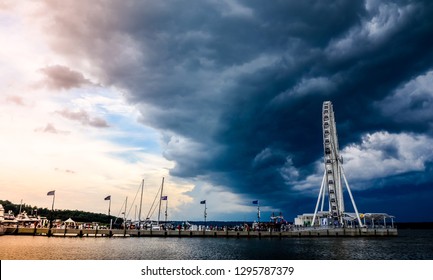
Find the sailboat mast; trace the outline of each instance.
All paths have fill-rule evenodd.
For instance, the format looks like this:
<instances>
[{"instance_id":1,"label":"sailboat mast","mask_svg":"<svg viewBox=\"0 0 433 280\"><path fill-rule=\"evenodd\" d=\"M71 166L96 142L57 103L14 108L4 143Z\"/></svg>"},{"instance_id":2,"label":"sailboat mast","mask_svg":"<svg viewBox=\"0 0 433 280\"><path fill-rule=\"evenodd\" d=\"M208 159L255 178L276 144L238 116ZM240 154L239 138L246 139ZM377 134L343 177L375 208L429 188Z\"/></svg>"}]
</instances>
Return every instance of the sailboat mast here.
<instances>
[{"instance_id":1,"label":"sailboat mast","mask_svg":"<svg viewBox=\"0 0 433 280\"><path fill-rule=\"evenodd\" d=\"M17 214L21 214L22 210L22 204L23 200L22 198L20 204L19 213Z\"/></svg>"},{"instance_id":2,"label":"sailboat mast","mask_svg":"<svg viewBox=\"0 0 433 280\"><path fill-rule=\"evenodd\" d=\"M126 217L127 205L127 201L128 197L126 197L125 202L124 218L124 227L126 230Z\"/></svg>"},{"instance_id":3,"label":"sailboat mast","mask_svg":"<svg viewBox=\"0 0 433 280\"><path fill-rule=\"evenodd\" d=\"M139 210L138 219L139 221L138 226L140 230L141 227L141 220L142 204L143 195L144 183L144 179L142 179L141 190L141 196Z\"/></svg>"},{"instance_id":4,"label":"sailboat mast","mask_svg":"<svg viewBox=\"0 0 433 280\"><path fill-rule=\"evenodd\" d=\"M163 194L164 178L163 176L162 180L161 189L160 196L159 205L158 220L158 226L160 221L161 203Z\"/></svg>"}]
</instances>

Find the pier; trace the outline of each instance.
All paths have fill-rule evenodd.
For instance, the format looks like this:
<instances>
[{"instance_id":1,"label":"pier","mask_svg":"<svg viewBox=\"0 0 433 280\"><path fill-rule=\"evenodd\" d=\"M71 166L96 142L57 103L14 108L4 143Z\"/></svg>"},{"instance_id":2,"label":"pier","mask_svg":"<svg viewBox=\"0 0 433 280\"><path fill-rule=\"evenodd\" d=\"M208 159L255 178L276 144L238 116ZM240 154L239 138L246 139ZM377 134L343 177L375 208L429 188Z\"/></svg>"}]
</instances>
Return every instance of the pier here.
<instances>
[{"instance_id":1,"label":"pier","mask_svg":"<svg viewBox=\"0 0 433 280\"><path fill-rule=\"evenodd\" d=\"M209 230L204 231L192 230L152 230L122 229L59 229L37 228L8 228L6 234L15 235L26 235L56 237L79 237L83 238L108 237L163 237L192 238L196 237L207 238L275 238L318 237L375 237L398 236L397 228L310 228L306 228L284 231L249 231Z\"/></svg>"}]
</instances>

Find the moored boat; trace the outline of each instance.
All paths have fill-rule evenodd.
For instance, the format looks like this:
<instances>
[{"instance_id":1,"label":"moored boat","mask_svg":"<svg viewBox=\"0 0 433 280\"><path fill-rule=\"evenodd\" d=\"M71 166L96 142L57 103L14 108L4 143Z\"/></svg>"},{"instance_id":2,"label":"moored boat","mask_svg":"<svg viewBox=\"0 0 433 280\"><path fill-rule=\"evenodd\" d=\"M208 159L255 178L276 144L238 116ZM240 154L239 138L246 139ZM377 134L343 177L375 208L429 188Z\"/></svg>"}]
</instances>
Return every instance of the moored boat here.
<instances>
[{"instance_id":1,"label":"moored boat","mask_svg":"<svg viewBox=\"0 0 433 280\"><path fill-rule=\"evenodd\" d=\"M48 222L46 218L38 216L28 215L25 210L16 216L15 216L13 212L9 210L7 214L1 204L0 206L0 225L2 226L0 230L1 232L0 234L12 234L16 232L18 228L38 228L46 226Z\"/></svg>"},{"instance_id":2,"label":"moored boat","mask_svg":"<svg viewBox=\"0 0 433 280\"><path fill-rule=\"evenodd\" d=\"M3 224L4 216L4 209L2 205L0 203L0 235L3 235L5 232L5 228Z\"/></svg>"}]
</instances>

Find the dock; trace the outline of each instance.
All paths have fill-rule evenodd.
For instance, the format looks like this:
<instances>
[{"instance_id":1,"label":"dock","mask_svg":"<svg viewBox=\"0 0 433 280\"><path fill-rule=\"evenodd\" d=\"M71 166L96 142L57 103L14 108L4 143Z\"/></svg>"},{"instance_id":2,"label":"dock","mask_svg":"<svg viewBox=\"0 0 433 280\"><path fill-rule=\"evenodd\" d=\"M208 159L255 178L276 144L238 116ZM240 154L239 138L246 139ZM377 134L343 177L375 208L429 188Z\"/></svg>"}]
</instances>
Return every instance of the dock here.
<instances>
[{"instance_id":1,"label":"dock","mask_svg":"<svg viewBox=\"0 0 433 280\"><path fill-rule=\"evenodd\" d=\"M146 237L174 237L181 238L186 237L191 238L195 237L208 238L283 238L310 237L377 237L398 236L397 228L305 228L286 231L249 231L209 230L204 231L194 230L152 230L122 229L59 229L37 228L8 228L5 234L14 235L26 235L56 237Z\"/></svg>"}]
</instances>

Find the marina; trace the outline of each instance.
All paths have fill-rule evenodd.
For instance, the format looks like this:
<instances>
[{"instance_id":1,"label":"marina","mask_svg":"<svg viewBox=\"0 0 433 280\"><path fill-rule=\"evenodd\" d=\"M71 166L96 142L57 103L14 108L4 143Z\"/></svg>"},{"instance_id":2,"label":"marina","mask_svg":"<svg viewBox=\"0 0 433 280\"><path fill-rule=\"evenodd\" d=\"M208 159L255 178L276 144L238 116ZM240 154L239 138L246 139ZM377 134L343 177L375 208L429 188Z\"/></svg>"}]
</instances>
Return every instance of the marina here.
<instances>
[{"instance_id":1,"label":"marina","mask_svg":"<svg viewBox=\"0 0 433 280\"><path fill-rule=\"evenodd\" d=\"M260 238L317 237L360 237L397 236L398 232L394 224L394 216L384 213L361 213L358 209L343 168L343 159L339 151L336 125L332 103L328 101L324 101L322 109L323 145L324 149L324 173L315 208L314 213L306 213L296 216L293 223L287 222L282 215L276 216L273 213L268 223L260 223L260 207L259 200L252 201L253 205L257 205L257 213L258 221L250 225L244 224L234 230L227 227L215 228L206 226L207 208L205 199L199 202L204 205L204 225L196 225L180 226L175 227L167 223L168 196L163 193L164 185L164 178L163 178L148 215L143 221L141 218L144 181L143 179L137 192L141 190L139 215L137 221L127 220L127 198L125 198L122 223L119 227L113 228L112 219L108 226L102 226L96 223L77 223L71 218L64 221L50 219L27 215L25 211L20 212L16 217L9 210L7 214L2 206L0 206L0 234L73 237L191 237ZM347 211L346 206L344 189L349 197L354 212ZM54 211L55 191L53 190L46 194L53 197L51 215ZM111 194L103 199L109 201L108 216L110 218L111 200ZM165 201L164 221L161 221L161 206ZM156 222L150 219L151 214L158 208Z\"/></svg>"}]
</instances>

